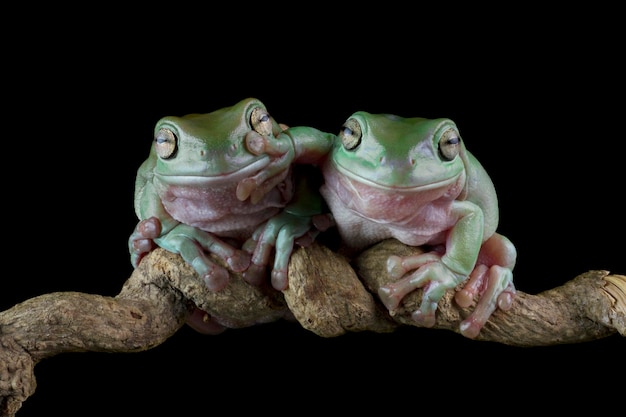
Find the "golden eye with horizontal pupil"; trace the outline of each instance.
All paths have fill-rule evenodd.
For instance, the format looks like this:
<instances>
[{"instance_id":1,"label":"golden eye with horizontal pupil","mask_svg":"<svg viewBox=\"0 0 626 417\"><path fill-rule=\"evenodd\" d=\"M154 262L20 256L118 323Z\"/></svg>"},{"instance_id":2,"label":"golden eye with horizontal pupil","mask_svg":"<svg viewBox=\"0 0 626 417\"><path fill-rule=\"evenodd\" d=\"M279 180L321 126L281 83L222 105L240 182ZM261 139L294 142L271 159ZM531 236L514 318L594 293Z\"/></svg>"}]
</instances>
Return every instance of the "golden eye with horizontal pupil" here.
<instances>
[{"instance_id":1,"label":"golden eye with horizontal pupil","mask_svg":"<svg viewBox=\"0 0 626 417\"><path fill-rule=\"evenodd\" d=\"M443 159L449 161L455 158L459 154L460 150L460 146L461 140L456 130L450 128L443 133L441 138L439 142L439 152Z\"/></svg>"},{"instance_id":2,"label":"golden eye with horizontal pupil","mask_svg":"<svg viewBox=\"0 0 626 417\"><path fill-rule=\"evenodd\" d=\"M339 135L341 139L344 149L351 150L355 148L360 144L362 136L362 132L361 127L358 121L354 118L350 118L345 122L340 131Z\"/></svg>"},{"instance_id":3,"label":"golden eye with horizontal pupil","mask_svg":"<svg viewBox=\"0 0 626 417\"><path fill-rule=\"evenodd\" d=\"M155 145L155 149L159 157L163 159L167 159L171 157L176 153L177 147L177 139L175 134L169 129L165 128L161 128L157 133L154 140Z\"/></svg>"},{"instance_id":4,"label":"golden eye with horizontal pupil","mask_svg":"<svg viewBox=\"0 0 626 417\"><path fill-rule=\"evenodd\" d=\"M270 135L273 129L273 125L271 117L267 111L260 107L258 107L253 110L251 114L251 118L250 122L253 129L258 133L264 136Z\"/></svg>"}]
</instances>

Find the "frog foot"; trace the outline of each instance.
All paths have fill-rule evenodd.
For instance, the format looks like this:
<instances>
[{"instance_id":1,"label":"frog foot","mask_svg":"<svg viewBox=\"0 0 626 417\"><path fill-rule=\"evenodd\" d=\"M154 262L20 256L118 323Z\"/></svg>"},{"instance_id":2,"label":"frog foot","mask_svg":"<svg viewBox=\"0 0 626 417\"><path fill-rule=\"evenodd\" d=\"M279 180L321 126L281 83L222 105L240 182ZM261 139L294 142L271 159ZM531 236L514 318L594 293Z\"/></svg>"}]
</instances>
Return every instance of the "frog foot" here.
<instances>
[{"instance_id":1,"label":"frog foot","mask_svg":"<svg viewBox=\"0 0 626 417\"><path fill-rule=\"evenodd\" d=\"M136 268L139 264L141 260L145 255L153 250L158 246L154 241L160 234L162 229L161 223L159 219L155 217L150 217L150 218L140 221L131 235L128 242L129 250L131 257L131 264Z\"/></svg>"},{"instance_id":2,"label":"frog foot","mask_svg":"<svg viewBox=\"0 0 626 417\"><path fill-rule=\"evenodd\" d=\"M476 338L487 321L494 311L498 308L505 311L511 308L513 299L515 295L515 289L512 279L512 269L496 265L488 267L485 265L478 265L471 274L469 280L462 289L455 294L455 300L460 307L469 307L473 301L475 296L479 297L475 308L469 316L461 322L460 329L461 334L471 339Z\"/></svg>"}]
</instances>

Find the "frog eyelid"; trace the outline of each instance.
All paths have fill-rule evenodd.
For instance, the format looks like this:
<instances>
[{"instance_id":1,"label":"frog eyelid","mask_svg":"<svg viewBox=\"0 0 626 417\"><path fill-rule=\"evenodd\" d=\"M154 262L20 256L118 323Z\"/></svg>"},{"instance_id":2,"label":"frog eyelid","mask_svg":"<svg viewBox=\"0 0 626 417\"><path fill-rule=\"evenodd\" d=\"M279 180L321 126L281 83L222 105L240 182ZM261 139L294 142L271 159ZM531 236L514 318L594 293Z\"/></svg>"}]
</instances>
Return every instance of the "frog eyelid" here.
<instances>
[{"instance_id":1,"label":"frog eyelid","mask_svg":"<svg viewBox=\"0 0 626 417\"><path fill-rule=\"evenodd\" d=\"M339 136L341 139L343 147L347 150L352 150L359 146L361 142L362 136L362 132L361 127L358 121L353 118L349 118L344 124L339 132Z\"/></svg>"},{"instance_id":2,"label":"frog eyelid","mask_svg":"<svg viewBox=\"0 0 626 417\"><path fill-rule=\"evenodd\" d=\"M273 130L273 126L272 119L268 112L264 108L260 107L255 107L252 111L250 118L250 123L253 129L258 133L264 136L267 136L271 134Z\"/></svg>"},{"instance_id":3,"label":"frog eyelid","mask_svg":"<svg viewBox=\"0 0 626 417\"><path fill-rule=\"evenodd\" d=\"M454 159L460 152L461 144L461 140L460 136L456 130L452 128L448 128L441 134L438 146L440 156L446 161L450 161Z\"/></svg>"},{"instance_id":4,"label":"frog eyelid","mask_svg":"<svg viewBox=\"0 0 626 417\"><path fill-rule=\"evenodd\" d=\"M154 140L154 144L156 152L159 157L163 159L169 159L176 153L177 149L177 144L178 140L175 134L172 130L166 128L162 128L157 131Z\"/></svg>"}]
</instances>

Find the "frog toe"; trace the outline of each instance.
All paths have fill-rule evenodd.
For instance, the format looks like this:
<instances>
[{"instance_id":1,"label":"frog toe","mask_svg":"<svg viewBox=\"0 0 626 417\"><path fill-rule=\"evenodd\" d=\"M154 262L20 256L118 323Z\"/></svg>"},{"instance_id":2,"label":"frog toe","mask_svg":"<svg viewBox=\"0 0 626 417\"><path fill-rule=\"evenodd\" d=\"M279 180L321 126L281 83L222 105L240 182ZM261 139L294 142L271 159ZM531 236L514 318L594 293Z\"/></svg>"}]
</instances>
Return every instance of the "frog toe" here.
<instances>
[{"instance_id":1,"label":"frog toe","mask_svg":"<svg viewBox=\"0 0 626 417\"><path fill-rule=\"evenodd\" d=\"M249 267L251 262L250 258L250 254L244 251L240 250L235 250L232 255L227 258L226 262L230 269L235 272L240 272L245 271Z\"/></svg>"},{"instance_id":2,"label":"frog toe","mask_svg":"<svg viewBox=\"0 0 626 417\"><path fill-rule=\"evenodd\" d=\"M478 295L481 290L484 286L488 270L488 266L480 264L476 266L470 275L469 279L461 289L455 293L455 302L461 307L466 308L470 307L473 302L476 295Z\"/></svg>"},{"instance_id":3,"label":"frog toe","mask_svg":"<svg viewBox=\"0 0 626 417\"><path fill-rule=\"evenodd\" d=\"M229 272L225 269L216 265L213 266L215 267L203 276L204 281L208 289L213 292L218 292L225 288L229 281L230 277Z\"/></svg>"},{"instance_id":4,"label":"frog toe","mask_svg":"<svg viewBox=\"0 0 626 417\"><path fill-rule=\"evenodd\" d=\"M464 336L471 339L475 339L478 335L485 324L481 322L475 317L471 317L461 322L460 327L460 333Z\"/></svg>"},{"instance_id":5,"label":"frog toe","mask_svg":"<svg viewBox=\"0 0 626 417\"><path fill-rule=\"evenodd\" d=\"M271 281L273 288L279 291L287 290L288 286L288 276L287 271L283 270L279 270L273 269L271 276Z\"/></svg>"},{"instance_id":6,"label":"frog toe","mask_svg":"<svg viewBox=\"0 0 626 417\"><path fill-rule=\"evenodd\" d=\"M516 291L512 282L498 297L497 304L499 309L506 311L512 307L513 300L515 296Z\"/></svg>"},{"instance_id":7,"label":"frog toe","mask_svg":"<svg viewBox=\"0 0 626 417\"><path fill-rule=\"evenodd\" d=\"M406 274L406 270L403 266L401 257L396 255L390 255L387 260L387 270L389 274L392 278L399 278Z\"/></svg>"},{"instance_id":8,"label":"frog toe","mask_svg":"<svg viewBox=\"0 0 626 417\"><path fill-rule=\"evenodd\" d=\"M428 308L417 310L412 313L411 317L416 323L422 327L429 327L429 328L434 326L436 321L435 313L436 307L436 302L434 307L430 306Z\"/></svg>"},{"instance_id":9,"label":"frog toe","mask_svg":"<svg viewBox=\"0 0 626 417\"><path fill-rule=\"evenodd\" d=\"M247 269L243 273L243 277L246 282L254 286L260 286L264 282L266 275L266 266L253 263L251 263Z\"/></svg>"}]
</instances>

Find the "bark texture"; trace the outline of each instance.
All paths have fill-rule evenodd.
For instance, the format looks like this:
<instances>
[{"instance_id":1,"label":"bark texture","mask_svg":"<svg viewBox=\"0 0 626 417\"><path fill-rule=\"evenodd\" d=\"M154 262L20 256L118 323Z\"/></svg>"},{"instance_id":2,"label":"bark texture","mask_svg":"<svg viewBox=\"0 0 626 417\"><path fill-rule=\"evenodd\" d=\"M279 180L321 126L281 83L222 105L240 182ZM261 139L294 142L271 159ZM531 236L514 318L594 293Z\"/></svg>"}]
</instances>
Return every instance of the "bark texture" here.
<instances>
[{"instance_id":1,"label":"bark texture","mask_svg":"<svg viewBox=\"0 0 626 417\"><path fill-rule=\"evenodd\" d=\"M132 274L116 297L70 292L51 293L32 298L0 313L0 417L15 416L22 405L36 390L35 366L40 360L65 352L93 351L108 352L140 352L161 344L180 329L197 307L206 312L205 317L229 328L240 328L282 319L296 320L306 329L322 337L337 337L347 332L370 331L382 333L392 332L400 326L418 326L410 317L421 301L421 289L409 294L393 315L388 313L376 297L379 286L392 282L385 269L387 257L392 254L407 255L421 249L406 246L393 239L376 245L349 262L347 258L317 243L297 250L291 258L288 289L280 293L267 285L256 287L247 284L239 274L232 274L229 285L217 294L208 291L192 269L177 255L158 249L147 256ZM534 295L518 292L511 309L507 311L496 311L476 339L516 346L542 346L585 342L616 334L626 335L626 276L610 274L606 271L589 271L556 288ZM459 323L471 312L454 304L453 291L448 291L439 304L435 328L458 332Z\"/></svg>"}]
</instances>

